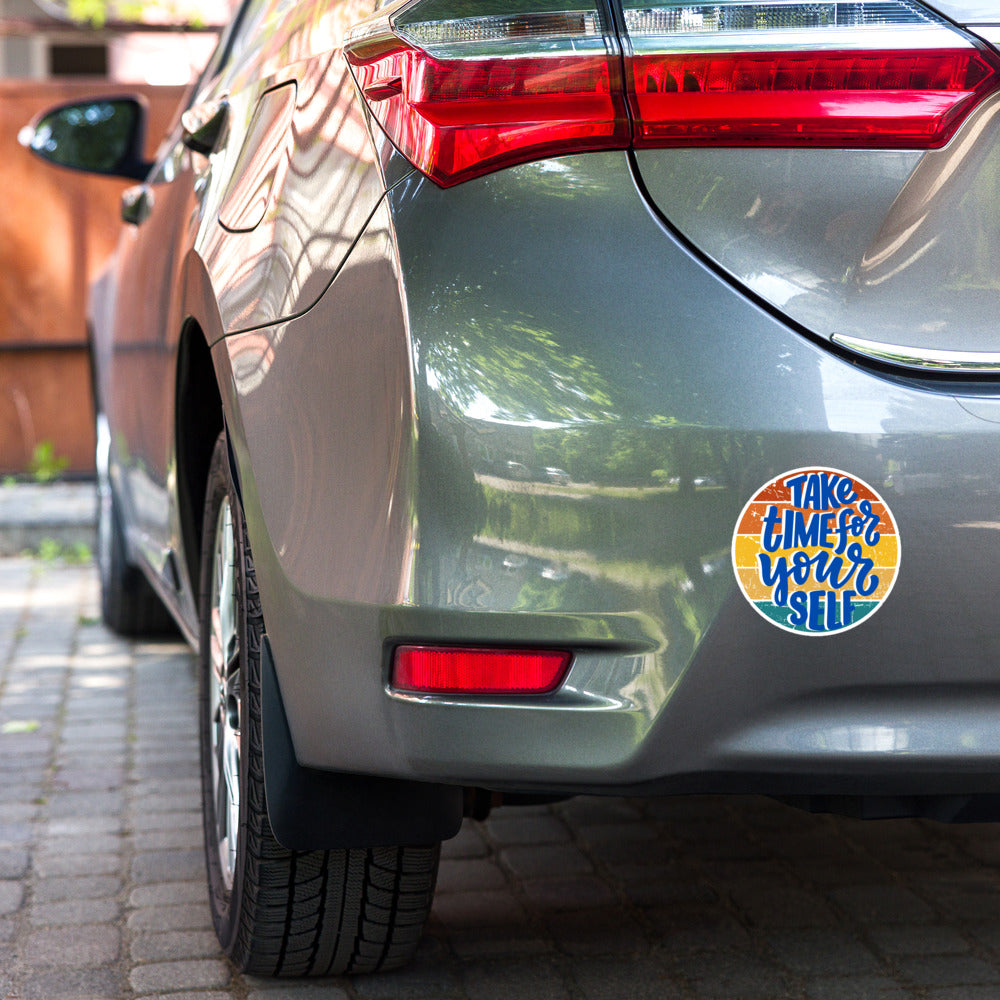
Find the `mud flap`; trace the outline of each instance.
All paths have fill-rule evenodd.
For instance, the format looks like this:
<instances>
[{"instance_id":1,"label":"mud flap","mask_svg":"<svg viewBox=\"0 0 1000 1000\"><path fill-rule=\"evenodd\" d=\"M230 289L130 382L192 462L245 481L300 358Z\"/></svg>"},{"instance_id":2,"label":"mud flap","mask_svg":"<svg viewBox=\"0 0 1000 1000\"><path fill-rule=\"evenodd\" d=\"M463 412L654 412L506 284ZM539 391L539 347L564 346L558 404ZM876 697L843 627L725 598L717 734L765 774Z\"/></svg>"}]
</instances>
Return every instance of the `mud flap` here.
<instances>
[{"instance_id":1,"label":"mud flap","mask_svg":"<svg viewBox=\"0 0 1000 1000\"><path fill-rule=\"evenodd\" d=\"M262 641L261 670L264 774L268 817L276 839L288 850L307 850L433 844L456 835L464 812L461 787L325 771L301 766L296 758L267 636Z\"/></svg>"}]
</instances>

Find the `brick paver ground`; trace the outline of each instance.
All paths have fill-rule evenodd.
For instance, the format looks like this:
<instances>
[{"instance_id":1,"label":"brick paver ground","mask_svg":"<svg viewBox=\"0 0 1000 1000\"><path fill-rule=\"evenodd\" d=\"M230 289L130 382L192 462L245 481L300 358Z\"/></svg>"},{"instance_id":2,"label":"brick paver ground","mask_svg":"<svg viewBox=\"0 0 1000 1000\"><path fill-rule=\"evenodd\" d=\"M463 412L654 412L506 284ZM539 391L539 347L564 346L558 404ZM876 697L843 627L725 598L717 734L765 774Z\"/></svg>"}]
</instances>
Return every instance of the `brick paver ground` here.
<instances>
[{"instance_id":1,"label":"brick paver ground","mask_svg":"<svg viewBox=\"0 0 1000 1000\"><path fill-rule=\"evenodd\" d=\"M21 1000L127 1000L166 996L179 1000L584 1000L728 998L996 1000L1000 993L1000 826L946 827L919 821L868 823L807 815L760 798L580 799L543 808L498 810L486 824L469 823L445 848L433 917L415 965L402 973L307 983L259 981L235 974L216 949L203 887L193 668L183 645L122 642L99 625L94 568L45 565L22 559L0 560L0 997Z\"/></svg>"}]
</instances>

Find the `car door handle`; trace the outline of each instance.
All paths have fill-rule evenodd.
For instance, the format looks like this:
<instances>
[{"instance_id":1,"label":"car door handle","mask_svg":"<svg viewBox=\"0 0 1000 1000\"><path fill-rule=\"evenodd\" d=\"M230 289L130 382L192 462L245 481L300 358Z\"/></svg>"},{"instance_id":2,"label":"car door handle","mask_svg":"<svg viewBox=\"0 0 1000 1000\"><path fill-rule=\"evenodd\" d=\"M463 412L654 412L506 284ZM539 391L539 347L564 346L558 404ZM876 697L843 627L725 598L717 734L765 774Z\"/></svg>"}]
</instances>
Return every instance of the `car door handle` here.
<instances>
[{"instance_id":1,"label":"car door handle","mask_svg":"<svg viewBox=\"0 0 1000 1000\"><path fill-rule=\"evenodd\" d=\"M223 142L228 122L230 106L226 96L218 100L198 104L185 111L181 117L182 141L188 149L206 156L210 155L218 149Z\"/></svg>"}]
</instances>

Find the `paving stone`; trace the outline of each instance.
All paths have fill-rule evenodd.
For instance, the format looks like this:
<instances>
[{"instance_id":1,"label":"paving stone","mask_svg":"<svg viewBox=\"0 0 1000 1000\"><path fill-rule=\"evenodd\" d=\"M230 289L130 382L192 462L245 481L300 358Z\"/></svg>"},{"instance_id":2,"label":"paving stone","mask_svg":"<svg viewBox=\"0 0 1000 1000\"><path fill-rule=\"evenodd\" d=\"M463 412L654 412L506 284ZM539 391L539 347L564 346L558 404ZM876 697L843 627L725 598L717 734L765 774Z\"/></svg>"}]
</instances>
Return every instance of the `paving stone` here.
<instances>
[{"instance_id":1,"label":"paving stone","mask_svg":"<svg viewBox=\"0 0 1000 1000\"><path fill-rule=\"evenodd\" d=\"M674 866L664 866L661 870L647 869L645 875L640 875L633 866L623 871L612 870L612 874L621 884L626 897L633 905L643 908L661 908L691 903L716 903L720 896L709 886L699 881L693 875L679 875Z\"/></svg>"},{"instance_id":2,"label":"paving stone","mask_svg":"<svg viewBox=\"0 0 1000 1000\"><path fill-rule=\"evenodd\" d=\"M115 899L84 899L32 905L29 914L29 920L33 925L42 927L56 925L74 925L85 924L101 921L117 921L120 912L119 905Z\"/></svg>"},{"instance_id":3,"label":"paving stone","mask_svg":"<svg viewBox=\"0 0 1000 1000\"><path fill-rule=\"evenodd\" d=\"M503 872L492 860L482 859L458 859L441 862L437 883L437 892L462 891L471 891L502 888L507 882Z\"/></svg>"},{"instance_id":4,"label":"paving stone","mask_svg":"<svg viewBox=\"0 0 1000 1000\"><path fill-rule=\"evenodd\" d=\"M897 958L897 965L903 974L919 986L945 986L990 983L1000 983L1000 973L996 968L973 956L931 956Z\"/></svg>"},{"instance_id":5,"label":"paving stone","mask_svg":"<svg viewBox=\"0 0 1000 1000\"><path fill-rule=\"evenodd\" d=\"M509 1000L529 997L533 1000L568 1000L571 996L571 987L555 962L548 960L535 960L527 959L515 964L504 962L481 963L467 968L463 977L464 992L468 1000Z\"/></svg>"},{"instance_id":6,"label":"paving stone","mask_svg":"<svg viewBox=\"0 0 1000 1000\"><path fill-rule=\"evenodd\" d=\"M122 829L122 820L115 815L98 816L68 817L62 817L55 819L50 819L45 825L45 835L51 837L81 837L105 834L120 834Z\"/></svg>"},{"instance_id":7,"label":"paving stone","mask_svg":"<svg viewBox=\"0 0 1000 1000\"><path fill-rule=\"evenodd\" d=\"M997 990L995 986L960 986L926 991L923 995L930 1000L996 1000Z\"/></svg>"},{"instance_id":8,"label":"paving stone","mask_svg":"<svg viewBox=\"0 0 1000 1000\"><path fill-rule=\"evenodd\" d=\"M867 928L867 935L878 948L889 955L933 955L956 954L968 952L971 948L969 941L955 928L937 925L884 925Z\"/></svg>"},{"instance_id":9,"label":"paving stone","mask_svg":"<svg viewBox=\"0 0 1000 1000\"><path fill-rule=\"evenodd\" d=\"M509 847L503 850L500 856L503 863L515 877L521 879L562 877L591 872L594 864L576 847L570 844L556 844Z\"/></svg>"},{"instance_id":10,"label":"paving stone","mask_svg":"<svg viewBox=\"0 0 1000 1000\"><path fill-rule=\"evenodd\" d=\"M220 945L213 931L169 931L160 933L145 933L134 936L130 946L130 955L135 962L152 962L207 957L217 957L220 953Z\"/></svg>"},{"instance_id":11,"label":"paving stone","mask_svg":"<svg viewBox=\"0 0 1000 1000\"><path fill-rule=\"evenodd\" d=\"M524 957L553 951L554 943L546 937L541 937L531 926L503 926L495 927L483 926L474 928L455 927L448 932L448 943L452 951L461 959L503 958L508 961L521 961Z\"/></svg>"},{"instance_id":12,"label":"paving stone","mask_svg":"<svg viewBox=\"0 0 1000 1000\"><path fill-rule=\"evenodd\" d=\"M176 992L172 991L168 994L159 993L137 998L135 1000L163 1000L165 995L171 1000L232 1000L233 995L230 991L206 990L200 990L194 991L184 991Z\"/></svg>"},{"instance_id":13,"label":"paving stone","mask_svg":"<svg viewBox=\"0 0 1000 1000\"><path fill-rule=\"evenodd\" d=\"M135 850L140 853L173 849L200 849L203 842L203 834L200 827L186 826L179 829L171 829L137 832L131 837L131 842Z\"/></svg>"},{"instance_id":14,"label":"paving stone","mask_svg":"<svg viewBox=\"0 0 1000 1000\"><path fill-rule=\"evenodd\" d=\"M725 953L717 953L708 960L703 957L696 960L685 959L677 963L676 971L691 984L697 997L726 998L730 1000L772 1000L789 994L790 986L788 978L771 964L757 957L745 954L733 955Z\"/></svg>"},{"instance_id":15,"label":"paving stone","mask_svg":"<svg viewBox=\"0 0 1000 1000\"><path fill-rule=\"evenodd\" d=\"M761 927L787 927L832 926L837 922L836 916L822 896L799 888L758 884L752 886L732 888L731 893L733 901L752 924Z\"/></svg>"},{"instance_id":16,"label":"paving stone","mask_svg":"<svg viewBox=\"0 0 1000 1000\"><path fill-rule=\"evenodd\" d=\"M33 830L31 824L26 822L9 821L11 822L0 822L0 845L4 846L13 845L22 845L31 841L33 837ZM36 811L31 808L31 812Z\"/></svg>"},{"instance_id":17,"label":"paving stone","mask_svg":"<svg viewBox=\"0 0 1000 1000\"><path fill-rule=\"evenodd\" d=\"M366 1000L438 1000L461 996L461 989L456 973L446 967L426 968L416 965L402 970L359 977L353 980L351 985L357 996Z\"/></svg>"},{"instance_id":18,"label":"paving stone","mask_svg":"<svg viewBox=\"0 0 1000 1000\"><path fill-rule=\"evenodd\" d=\"M137 883L151 883L204 878L205 868L205 860L203 851L199 849L167 850L137 854L132 861L131 870L131 879Z\"/></svg>"},{"instance_id":19,"label":"paving stone","mask_svg":"<svg viewBox=\"0 0 1000 1000\"><path fill-rule=\"evenodd\" d=\"M866 1000L983 1000L1000 996L1000 869L998 827L950 828L906 820L874 825L801 813L767 799L694 796L635 800L589 797L546 805L498 808L483 824L470 821L443 847L438 894L414 967L369 978L290 982L233 976L212 931L204 879L194 679L190 656L179 643L125 643L99 625L80 626L78 608L98 614L96 575L86 568L30 583L45 612L26 619L29 635L12 643L21 618L0 606L0 720L32 716L43 724L36 733L0 742L0 995L29 1000L333 1000L674 1000ZM0 595L4 590L8 561L0 559Z\"/></svg>"},{"instance_id":20,"label":"paving stone","mask_svg":"<svg viewBox=\"0 0 1000 1000\"><path fill-rule=\"evenodd\" d=\"M115 968L82 969L78 968L58 969L34 972L26 979L21 996L24 1000L106 1000L121 996L120 976Z\"/></svg>"},{"instance_id":21,"label":"paving stone","mask_svg":"<svg viewBox=\"0 0 1000 1000\"><path fill-rule=\"evenodd\" d=\"M1000 911L1000 893L992 884L982 884L968 891L957 891L935 894L935 901L947 915L954 919L962 921L982 921L994 918Z\"/></svg>"},{"instance_id":22,"label":"paving stone","mask_svg":"<svg viewBox=\"0 0 1000 1000\"><path fill-rule=\"evenodd\" d=\"M576 877L535 880L524 884L524 894L534 908L544 911L557 911L577 909L587 909L615 904L617 900L614 890L597 877L589 875L580 875Z\"/></svg>"},{"instance_id":23,"label":"paving stone","mask_svg":"<svg viewBox=\"0 0 1000 1000\"><path fill-rule=\"evenodd\" d=\"M447 893L435 898L433 905L433 914L447 926L465 928L477 926L516 925L527 919L524 908L510 891L498 890Z\"/></svg>"},{"instance_id":24,"label":"paving stone","mask_svg":"<svg viewBox=\"0 0 1000 1000\"><path fill-rule=\"evenodd\" d=\"M201 959L147 964L134 967L130 973L129 980L132 987L137 993L152 991L174 991L201 988L211 989L226 986L230 980L230 971L226 963L220 960Z\"/></svg>"},{"instance_id":25,"label":"paving stone","mask_svg":"<svg viewBox=\"0 0 1000 1000\"><path fill-rule=\"evenodd\" d=\"M35 856L33 867L37 876L44 879L62 876L91 876L110 875L119 871L121 867L121 858L119 854L60 854L52 852L40 852ZM77 849L84 845L76 844Z\"/></svg>"},{"instance_id":26,"label":"paving stone","mask_svg":"<svg viewBox=\"0 0 1000 1000\"><path fill-rule=\"evenodd\" d=\"M594 910L554 914L546 918L545 925L561 952L573 955L598 956L615 954L621 956L646 953L649 949L649 940L643 927L629 912L613 906L606 906Z\"/></svg>"},{"instance_id":27,"label":"paving stone","mask_svg":"<svg viewBox=\"0 0 1000 1000\"><path fill-rule=\"evenodd\" d=\"M569 822L578 826L637 820L641 818L641 807L629 799L580 796L554 806L554 811L561 815Z\"/></svg>"},{"instance_id":28,"label":"paving stone","mask_svg":"<svg viewBox=\"0 0 1000 1000\"><path fill-rule=\"evenodd\" d=\"M579 959L572 965L572 974L576 984L585 1000L621 1000L625 997L634 1000L678 1000L691 996L680 982L668 975L664 968L647 960L636 960L628 962L594 959ZM706 1000L710 994L699 994Z\"/></svg>"},{"instance_id":29,"label":"paving stone","mask_svg":"<svg viewBox=\"0 0 1000 1000\"><path fill-rule=\"evenodd\" d=\"M149 907L188 903L203 903L207 898L207 889L203 878L195 881L169 882L139 886L133 889L129 896L129 904L134 907Z\"/></svg>"},{"instance_id":30,"label":"paving stone","mask_svg":"<svg viewBox=\"0 0 1000 1000\"><path fill-rule=\"evenodd\" d=\"M99 876L55 877L40 879L35 883L33 897L36 903L51 903L72 900L85 900L104 899L116 896L122 887L121 879L116 876Z\"/></svg>"},{"instance_id":31,"label":"paving stone","mask_svg":"<svg viewBox=\"0 0 1000 1000\"><path fill-rule=\"evenodd\" d=\"M18 911L24 899L24 887L19 881L3 880L0 884L0 915L8 915Z\"/></svg>"},{"instance_id":32,"label":"paving stone","mask_svg":"<svg viewBox=\"0 0 1000 1000\"><path fill-rule=\"evenodd\" d=\"M7 824L22 824L26 826L38 815L40 807L35 801L28 803L0 803L0 830ZM0 845L7 843L0 837Z\"/></svg>"},{"instance_id":33,"label":"paving stone","mask_svg":"<svg viewBox=\"0 0 1000 1000\"><path fill-rule=\"evenodd\" d=\"M93 968L112 964L118 959L120 950L120 933L116 927L101 925L85 925L69 928L65 927L32 931L27 937L24 960L30 967L63 966L82 968Z\"/></svg>"},{"instance_id":34,"label":"paving stone","mask_svg":"<svg viewBox=\"0 0 1000 1000\"><path fill-rule=\"evenodd\" d=\"M548 813L519 815L521 811L514 806L508 810L501 809L494 812L485 824L485 828L491 838L502 845L519 844L540 844L565 842L570 839L569 830L563 821Z\"/></svg>"},{"instance_id":35,"label":"paving stone","mask_svg":"<svg viewBox=\"0 0 1000 1000\"><path fill-rule=\"evenodd\" d=\"M79 816L96 816L120 814L125 803L122 791L88 791L86 792L64 792L53 797L48 806L50 814L56 817Z\"/></svg>"},{"instance_id":36,"label":"paving stone","mask_svg":"<svg viewBox=\"0 0 1000 1000\"><path fill-rule=\"evenodd\" d=\"M144 907L134 911L127 917L127 926L133 931L196 930L211 928L211 917L207 901L200 905L189 904L183 905Z\"/></svg>"},{"instance_id":37,"label":"paving stone","mask_svg":"<svg viewBox=\"0 0 1000 1000\"><path fill-rule=\"evenodd\" d=\"M27 872L30 860L29 850L23 848L17 849L0 849L0 880L22 878Z\"/></svg>"},{"instance_id":38,"label":"paving stone","mask_svg":"<svg viewBox=\"0 0 1000 1000\"><path fill-rule=\"evenodd\" d=\"M929 922L935 917L930 906L909 889L887 885L875 886L853 886L833 890L828 896L851 916L865 923L879 924L896 923L903 924Z\"/></svg>"},{"instance_id":39,"label":"paving stone","mask_svg":"<svg viewBox=\"0 0 1000 1000\"><path fill-rule=\"evenodd\" d=\"M133 816L129 821L130 829L137 831L152 831L185 829L202 830L202 817L200 812L185 809L167 812L143 812Z\"/></svg>"},{"instance_id":40,"label":"paving stone","mask_svg":"<svg viewBox=\"0 0 1000 1000\"><path fill-rule=\"evenodd\" d=\"M808 1000L911 1000L915 995L892 979L887 977L851 977L849 978L835 978L813 981L806 984L805 993Z\"/></svg>"},{"instance_id":41,"label":"paving stone","mask_svg":"<svg viewBox=\"0 0 1000 1000\"><path fill-rule=\"evenodd\" d=\"M455 837L445 841L442 845L442 859L448 859L484 857L489 853L489 849L478 824L466 820Z\"/></svg>"},{"instance_id":42,"label":"paving stone","mask_svg":"<svg viewBox=\"0 0 1000 1000\"><path fill-rule=\"evenodd\" d=\"M697 952L711 952L722 948L739 949L746 948L750 943L749 931L729 911L720 906L689 904L647 912L644 917L651 928L650 932L663 947L672 953Z\"/></svg>"},{"instance_id":43,"label":"paving stone","mask_svg":"<svg viewBox=\"0 0 1000 1000\"><path fill-rule=\"evenodd\" d=\"M812 977L820 975L838 976L851 975L864 975L879 976L885 971L879 959L862 943L848 934L828 928L795 929L767 933L765 941L782 965L801 975Z\"/></svg>"},{"instance_id":44,"label":"paving stone","mask_svg":"<svg viewBox=\"0 0 1000 1000\"><path fill-rule=\"evenodd\" d=\"M616 847L634 853L643 849L642 845L659 840L662 836L656 828L648 824L637 822L626 823L615 823L583 826L578 829L579 838L592 846Z\"/></svg>"},{"instance_id":45,"label":"paving stone","mask_svg":"<svg viewBox=\"0 0 1000 1000\"><path fill-rule=\"evenodd\" d=\"M308 983L268 982L245 977L247 983L253 987L247 995L247 1000L348 1000L348 994L345 989L332 984L333 981L320 981Z\"/></svg>"},{"instance_id":46,"label":"paving stone","mask_svg":"<svg viewBox=\"0 0 1000 1000\"><path fill-rule=\"evenodd\" d=\"M135 789L133 795L133 802L140 807L146 803L166 796L169 801L187 800L196 803L200 802L201 791L200 778L196 775L190 778L172 778L152 783L144 787L140 786Z\"/></svg>"}]
</instances>

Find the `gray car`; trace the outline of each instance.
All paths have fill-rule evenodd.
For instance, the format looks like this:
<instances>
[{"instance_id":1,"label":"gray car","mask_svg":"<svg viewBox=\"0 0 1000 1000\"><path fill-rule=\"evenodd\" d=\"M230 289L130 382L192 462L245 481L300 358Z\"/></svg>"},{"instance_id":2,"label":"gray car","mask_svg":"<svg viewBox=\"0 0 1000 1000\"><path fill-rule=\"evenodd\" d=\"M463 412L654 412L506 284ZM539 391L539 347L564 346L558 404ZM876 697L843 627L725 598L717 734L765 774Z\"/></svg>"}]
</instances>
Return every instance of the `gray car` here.
<instances>
[{"instance_id":1,"label":"gray car","mask_svg":"<svg viewBox=\"0 0 1000 1000\"><path fill-rule=\"evenodd\" d=\"M391 968L412 956L432 899L439 843L492 805L587 793L763 792L818 810L955 820L1000 817L1000 636L993 594L1000 534L1000 54L1000 10L978 0L657 3L545 0L246 0L152 163L142 160L143 106L120 97L52 109L23 135L40 156L63 166L129 177L119 248L92 292L89 315L98 413L101 575L105 621L126 634L176 625L199 651L206 849L212 911L222 946L239 968L259 974L326 974Z\"/></svg>"}]
</instances>

